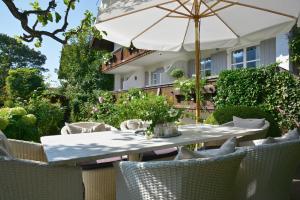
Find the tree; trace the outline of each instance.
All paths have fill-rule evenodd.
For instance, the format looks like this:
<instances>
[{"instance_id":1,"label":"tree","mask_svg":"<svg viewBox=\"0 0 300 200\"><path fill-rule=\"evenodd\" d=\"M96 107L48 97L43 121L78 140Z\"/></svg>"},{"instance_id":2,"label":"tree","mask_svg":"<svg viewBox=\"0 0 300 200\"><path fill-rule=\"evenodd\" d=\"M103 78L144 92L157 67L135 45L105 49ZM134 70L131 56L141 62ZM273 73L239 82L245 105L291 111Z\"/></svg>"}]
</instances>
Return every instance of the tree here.
<instances>
[{"instance_id":1,"label":"tree","mask_svg":"<svg viewBox=\"0 0 300 200\"><path fill-rule=\"evenodd\" d=\"M3 101L4 95L5 80L8 75L8 71L11 69L22 68L34 68L42 72L44 72L48 70L42 67L45 63L47 57L40 52L30 48L26 45L23 44L19 42L15 39L8 36L4 34L0 34L0 101Z\"/></svg>"},{"instance_id":2,"label":"tree","mask_svg":"<svg viewBox=\"0 0 300 200\"><path fill-rule=\"evenodd\" d=\"M41 52L30 48L28 46L21 43L19 41L4 34L0 34L0 65L6 65L10 68L8 69L15 68L25 68L23 67L35 68L39 69L41 71L46 71L46 69L42 67L45 63L46 59L45 55L41 54Z\"/></svg>"},{"instance_id":3,"label":"tree","mask_svg":"<svg viewBox=\"0 0 300 200\"><path fill-rule=\"evenodd\" d=\"M60 62L60 67L58 73L58 78L63 81L61 82L65 85L70 88L71 87L81 91L85 93L90 93L94 90L100 89L104 90L108 90L112 88L113 84L113 79L112 75L102 74L98 67L108 58L109 54L103 51L99 51L95 50L90 47L91 31L90 29L86 29L86 30L77 35L70 38L70 44L65 45L62 50ZM91 15L86 19L88 20L91 27L95 18Z\"/></svg>"},{"instance_id":4,"label":"tree","mask_svg":"<svg viewBox=\"0 0 300 200\"><path fill-rule=\"evenodd\" d=\"M57 41L62 44L67 44L68 40L74 35L76 35L81 32L86 28L84 27L90 27L94 33L94 37L100 38L100 33L94 27L88 26L89 21L85 19L88 18L87 14L82 21L81 25L73 29L67 30L69 23L68 23L70 11L75 9L76 4L80 0L63 0L64 14L58 12L58 4L56 0L48 0L48 5L44 8L40 5L39 0L35 0L30 4L32 8L29 10L25 10L17 6L14 0L2 0L8 9L15 18L20 21L22 27L25 32L19 38L26 42L30 42L35 41L36 48L41 45L44 36L49 37ZM56 23L57 27L53 28L45 27L51 23Z\"/></svg>"},{"instance_id":5,"label":"tree","mask_svg":"<svg viewBox=\"0 0 300 200\"><path fill-rule=\"evenodd\" d=\"M39 89L44 89L45 87L43 77L37 69L21 68L19 69L10 70L6 79L6 88L8 96L11 100L16 100L20 98L23 100L27 100L31 96L33 92Z\"/></svg>"}]
</instances>

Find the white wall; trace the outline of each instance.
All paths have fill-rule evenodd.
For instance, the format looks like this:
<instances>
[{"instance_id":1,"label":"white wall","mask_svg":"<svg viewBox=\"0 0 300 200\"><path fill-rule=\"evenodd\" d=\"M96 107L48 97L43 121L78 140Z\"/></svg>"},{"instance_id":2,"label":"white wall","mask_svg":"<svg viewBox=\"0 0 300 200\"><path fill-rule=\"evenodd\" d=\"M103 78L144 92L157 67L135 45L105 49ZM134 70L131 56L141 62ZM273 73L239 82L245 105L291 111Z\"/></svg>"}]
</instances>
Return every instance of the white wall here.
<instances>
[{"instance_id":1,"label":"white wall","mask_svg":"<svg viewBox=\"0 0 300 200\"><path fill-rule=\"evenodd\" d=\"M122 76L124 77L123 90L127 90L131 88L141 88L145 87L145 72L149 72L149 77L148 86L151 86L151 72L155 71L159 68L164 68L165 72L161 74L161 85L171 83L175 80L170 76L170 73L173 69L178 68L182 69L186 75L188 75L189 65L189 60L194 59L192 55L191 59L186 56L179 56L176 60L172 59L163 62L150 65L146 66L138 66L139 71L129 72L126 74L115 74L115 91L120 90L121 86L120 81ZM267 53L271 54L275 54L275 46L276 46L276 61L281 63L280 66L285 69L290 70L289 59L289 55L288 34L280 34L275 39L268 41L268 42L273 44L271 53L267 51ZM241 47L229 48L225 51L223 51L222 60L223 65L227 66L219 66L222 68L218 72L225 68L231 69L231 51L235 49L241 48L246 46ZM269 64L269 61L275 59L275 55L274 56L270 55L266 61L263 47L264 44L258 42L251 45L261 45L261 58L262 64ZM211 57L213 58L218 52L210 52L212 53ZM119 47L118 45L115 45L115 49ZM271 48L270 45L265 48ZM267 61L268 63L263 63ZM155 61L152 62L155 63Z\"/></svg>"},{"instance_id":2,"label":"white wall","mask_svg":"<svg viewBox=\"0 0 300 200\"><path fill-rule=\"evenodd\" d=\"M127 80L124 80L123 85L123 89L126 90L130 89L131 88L142 88L144 87L145 79L145 72L143 68L142 70L136 71L130 74L125 75L125 76Z\"/></svg>"},{"instance_id":3,"label":"white wall","mask_svg":"<svg viewBox=\"0 0 300 200\"><path fill-rule=\"evenodd\" d=\"M114 91L118 91L121 90L121 83L120 85L121 81L120 83L121 78L120 74L115 74L114 77Z\"/></svg>"},{"instance_id":4,"label":"white wall","mask_svg":"<svg viewBox=\"0 0 300 200\"><path fill-rule=\"evenodd\" d=\"M289 57L289 43L288 34L281 34L276 37L276 62L280 62L280 67L281 67L287 70L290 70Z\"/></svg>"}]
</instances>

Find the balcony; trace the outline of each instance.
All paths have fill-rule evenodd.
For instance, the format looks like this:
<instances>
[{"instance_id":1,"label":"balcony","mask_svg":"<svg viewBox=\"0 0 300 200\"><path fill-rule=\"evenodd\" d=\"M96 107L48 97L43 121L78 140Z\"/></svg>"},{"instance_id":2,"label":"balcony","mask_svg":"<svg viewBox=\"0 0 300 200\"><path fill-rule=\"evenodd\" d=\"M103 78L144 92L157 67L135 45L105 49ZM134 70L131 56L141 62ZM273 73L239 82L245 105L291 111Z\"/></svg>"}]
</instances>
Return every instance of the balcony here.
<instances>
[{"instance_id":1,"label":"balcony","mask_svg":"<svg viewBox=\"0 0 300 200\"><path fill-rule=\"evenodd\" d=\"M149 54L153 53L155 51L137 49L135 48L128 48L122 47L112 52L113 55L111 59L107 62L102 65L102 72L107 72L120 66L135 60Z\"/></svg>"}]
</instances>

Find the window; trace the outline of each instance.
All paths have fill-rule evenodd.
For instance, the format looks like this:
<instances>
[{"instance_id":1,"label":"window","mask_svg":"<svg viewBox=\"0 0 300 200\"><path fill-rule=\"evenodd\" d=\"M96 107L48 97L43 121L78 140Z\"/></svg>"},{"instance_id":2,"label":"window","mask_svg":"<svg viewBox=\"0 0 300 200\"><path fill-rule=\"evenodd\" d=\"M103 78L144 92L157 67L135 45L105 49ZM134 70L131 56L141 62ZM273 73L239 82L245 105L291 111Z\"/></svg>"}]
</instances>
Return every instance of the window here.
<instances>
[{"instance_id":1,"label":"window","mask_svg":"<svg viewBox=\"0 0 300 200\"><path fill-rule=\"evenodd\" d=\"M204 58L206 59L202 59L201 64L201 73L202 77L212 76L211 75L211 58Z\"/></svg>"},{"instance_id":2,"label":"window","mask_svg":"<svg viewBox=\"0 0 300 200\"><path fill-rule=\"evenodd\" d=\"M151 83L152 85L156 85L160 84L161 80L160 81L161 77L161 74L160 73L152 72L151 77Z\"/></svg>"},{"instance_id":3,"label":"window","mask_svg":"<svg viewBox=\"0 0 300 200\"><path fill-rule=\"evenodd\" d=\"M243 49L238 49L240 50L233 51L232 54L232 66L235 68L242 68L244 64L243 65L244 61L244 53Z\"/></svg>"},{"instance_id":4,"label":"window","mask_svg":"<svg viewBox=\"0 0 300 200\"><path fill-rule=\"evenodd\" d=\"M161 84L161 75L164 71L164 70L163 68L159 68L155 70L156 71L151 72L151 85L157 85Z\"/></svg>"},{"instance_id":5,"label":"window","mask_svg":"<svg viewBox=\"0 0 300 200\"><path fill-rule=\"evenodd\" d=\"M254 68L260 65L260 50L259 46L252 46L250 47L249 47L233 51L231 54L231 59L232 67L237 69L242 68L246 68L244 67L250 68Z\"/></svg>"},{"instance_id":6,"label":"window","mask_svg":"<svg viewBox=\"0 0 300 200\"><path fill-rule=\"evenodd\" d=\"M260 48L255 46L251 47L248 47L246 50L246 56L247 54L246 59L247 59L246 62L246 67L250 68L254 68L260 64Z\"/></svg>"}]
</instances>

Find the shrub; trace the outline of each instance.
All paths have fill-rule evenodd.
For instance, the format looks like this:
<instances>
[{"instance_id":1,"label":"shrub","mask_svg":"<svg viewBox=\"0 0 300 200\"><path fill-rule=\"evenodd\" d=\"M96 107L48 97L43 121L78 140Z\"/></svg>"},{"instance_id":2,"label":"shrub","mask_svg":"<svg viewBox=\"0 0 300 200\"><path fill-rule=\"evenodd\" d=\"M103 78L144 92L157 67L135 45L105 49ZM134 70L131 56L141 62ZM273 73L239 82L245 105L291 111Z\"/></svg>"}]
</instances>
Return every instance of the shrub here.
<instances>
[{"instance_id":1,"label":"shrub","mask_svg":"<svg viewBox=\"0 0 300 200\"><path fill-rule=\"evenodd\" d=\"M132 90L127 93L123 94L118 101L115 102L113 97L111 93L107 92L102 95L103 98L96 107L93 108L94 118L98 121L103 121L107 123L116 127L119 127L121 122L130 119L140 119L150 121L152 121L152 127L159 123L172 122L178 120L182 112L174 109L171 104L167 101L165 97L161 96L157 96L153 94L147 94L140 90Z\"/></svg>"},{"instance_id":2,"label":"shrub","mask_svg":"<svg viewBox=\"0 0 300 200\"><path fill-rule=\"evenodd\" d=\"M35 90L44 88L44 84L43 77L37 69L23 68L18 68L20 69L9 70L9 74L7 78L6 79L6 88L9 99L14 99L18 98L25 99L29 99L29 98Z\"/></svg>"},{"instance_id":3,"label":"shrub","mask_svg":"<svg viewBox=\"0 0 300 200\"><path fill-rule=\"evenodd\" d=\"M217 125L226 123L230 121L232 121L234 115L235 116L243 118L265 118L269 123L270 121L270 126L267 137L268 136L276 137L281 135L281 131L278 125L278 124L270 114L264 111L258 107L238 106L229 106L225 107L216 109L213 113L209 115L205 121L205 123L212 124L217 124Z\"/></svg>"},{"instance_id":4,"label":"shrub","mask_svg":"<svg viewBox=\"0 0 300 200\"><path fill-rule=\"evenodd\" d=\"M0 130L3 130L7 128L5 127L7 127L9 123L8 119L0 117Z\"/></svg>"},{"instance_id":5,"label":"shrub","mask_svg":"<svg viewBox=\"0 0 300 200\"><path fill-rule=\"evenodd\" d=\"M183 70L177 68L177 69L172 70L172 72L170 74L173 78L178 79L183 77L184 75L184 74Z\"/></svg>"},{"instance_id":6,"label":"shrub","mask_svg":"<svg viewBox=\"0 0 300 200\"><path fill-rule=\"evenodd\" d=\"M28 115L25 109L21 107L16 107L14 108L4 108L0 109L0 129L5 133L7 137L14 139L24 140L31 141L39 141L39 137L35 124L35 116L30 114Z\"/></svg>"},{"instance_id":7,"label":"shrub","mask_svg":"<svg viewBox=\"0 0 300 200\"><path fill-rule=\"evenodd\" d=\"M275 64L268 67L264 67L256 69L247 69L223 71L219 76L217 83L217 94L214 100L217 108L221 108L225 106L233 105L256 106L271 114L281 129L287 129L295 127L294 121L299 121L300 115L300 83L299 79L295 77L287 71L280 71L279 67ZM279 108L282 112L278 112Z\"/></svg>"},{"instance_id":8,"label":"shrub","mask_svg":"<svg viewBox=\"0 0 300 200\"><path fill-rule=\"evenodd\" d=\"M36 118L36 124L38 131L40 137L46 135L51 135L58 134L64 123L64 110L59 103L52 104L49 100L41 97L32 97L26 107L28 113L33 114ZM25 117L25 121L33 123L32 122L35 120L32 115L27 115L27 117Z\"/></svg>"}]
</instances>

